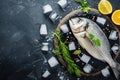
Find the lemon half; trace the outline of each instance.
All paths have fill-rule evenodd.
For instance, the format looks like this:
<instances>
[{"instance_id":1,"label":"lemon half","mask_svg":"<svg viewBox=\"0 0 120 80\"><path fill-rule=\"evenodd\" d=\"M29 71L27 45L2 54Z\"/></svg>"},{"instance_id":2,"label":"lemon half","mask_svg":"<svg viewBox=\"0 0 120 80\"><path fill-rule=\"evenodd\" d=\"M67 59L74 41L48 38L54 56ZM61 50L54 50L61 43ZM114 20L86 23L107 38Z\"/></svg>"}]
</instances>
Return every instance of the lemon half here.
<instances>
[{"instance_id":1,"label":"lemon half","mask_svg":"<svg viewBox=\"0 0 120 80\"><path fill-rule=\"evenodd\" d=\"M113 13L112 12L112 7L111 3L107 0L101 0L98 5L98 8L101 13L106 15L107 14Z\"/></svg>"},{"instance_id":2,"label":"lemon half","mask_svg":"<svg viewBox=\"0 0 120 80\"><path fill-rule=\"evenodd\" d=\"M112 18L113 23L117 24L115 25L120 25L120 10L115 10L113 13L111 18Z\"/></svg>"}]
</instances>

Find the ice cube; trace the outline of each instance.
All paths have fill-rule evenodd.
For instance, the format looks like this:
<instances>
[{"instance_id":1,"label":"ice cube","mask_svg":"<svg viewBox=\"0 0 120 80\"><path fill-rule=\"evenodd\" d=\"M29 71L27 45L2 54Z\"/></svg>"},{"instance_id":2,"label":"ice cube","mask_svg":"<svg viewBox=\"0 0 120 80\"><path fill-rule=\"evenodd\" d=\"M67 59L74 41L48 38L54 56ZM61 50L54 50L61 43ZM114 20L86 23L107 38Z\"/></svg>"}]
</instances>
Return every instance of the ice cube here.
<instances>
[{"instance_id":1,"label":"ice cube","mask_svg":"<svg viewBox=\"0 0 120 80\"><path fill-rule=\"evenodd\" d=\"M46 46L50 44L46 42L43 42L42 45L46 45Z\"/></svg>"},{"instance_id":2,"label":"ice cube","mask_svg":"<svg viewBox=\"0 0 120 80\"><path fill-rule=\"evenodd\" d=\"M97 22L103 25L106 23L106 19L101 17L97 17L96 22Z\"/></svg>"},{"instance_id":3,"label":"ice cube","mask_svg":"<svg viewBox=\"0 0 120 80\"><path fill-rule=\"evenodd\" d=\"M86 64L83 68L83 69L86 73L90 73L93 68L90 64Z\"/></svg>"},{"instance_id":4,"label":"ice cube","mask_svg":"<svg viewBox=\"0 0 120 80\"><path fill-rule=\"evenodd\" d=\"M112 30L109 36L109 39L113 40L117 40L118 39L117 32L113 30Z\"/></svg>"},{"instance_id":5,"label":"ice cube","mask_svg":"<svg viewBox=\"0 0 120 80\"><path fill-rule=\"evenodd\" d=\"M111 49L114 53L118 53L117 52L119 48L118 44L114 44Z\"/></svg>"},{"instance_id":6,"label":"ice cube","mask_svg":"<svg viewBox=\"0 0 120 80\"><path fill-rule=\"evenodd\" d=\"M41 50L44 51L48 51L49 49L48 44L50 43L44 42L43 41Z\"/></svg>"},{"instance_id":7,"label":"ice cube","mask_svg":"<svg viewBox=\"0 0 120 80\"><path fill-rule=\"evenodd\" d=\"M86 63L86 64L90 61L91 57L85 54L83 54L82 57L80 57L81 60Z\"/></svg>"},{"instance_id":8,"label":"ice cube","mask_svg":"<svg viewBox=\"0 0 120 80\"><path fill-rule=\"evenodd\" d=\"M47 70L43 73L42 77L45 78L46 78L52 74Z\"/></svg>"},{"instance_id":9,"label":"ice cube","mask_svg":"<svg viewBox=\"0 0 120 80\"><path fill-rule=\"evenodd\" d=\"M65 33L69 32L69 30L67 24L63 24L60 28L61 29L63 33Z\"/></svg>"},{"instance_id":10,"label":"ice cube","mask_svg":"<svg viewBox=\"0 0 120 80\"><path fill-rule=\"evenodd\" d=\"M57 13L55 13L51 15L51 18L54 19L57 17Z\"/></svg>"},{"instance_id":11,"label":"ice cube","mask_svg":"<svg viewBox=\"0 0 120 80\"><path fill-rule=\"evenodd\" d=\"M54 10L50 15L49 17L52 22L55 23L60 17Z\"/></svg>"},{"instance_id":12,"label":"ice cube","mask_svg":"<svg viewBox=\"0 0 120 80\"><path fill-rule=\"evenodd\" d=\"M41 24L40 29L40 35L47 35L48 34L47 29L47 28L46 24Z\"/></svg>"},{"instance_id":13,"label":"ice cube","mask_svg":"<svg viewBox=\"0 0 120 80\"><path fill-rule=\"evenodd\" d=\"M60 80L64 80L64 76L60 76L59 78Z\"/></svg>"},{"instance_id":14,"label":"ice cube","mask_svg":"<svg viewBox=\"0 0 120 80\"><path fill-rule=\"evenodd\" d=\"M49 50L48 46L44 45L45 46L42 46L41 50L44 51L48 51Z\"/></svg>"},{"instance_id":15,"label":"ice cube","mask_svg":"<svg viewBox=\"0 0 120 80\"><path fill-rule=\"evenodd\" d=\"M77 80L80 80L80 78L77 78Z\"/></svg>"},{"instance_id":16,"label":"ice cube","mask_svg":"<svg viewBox=\"0 0 120 80\"><path fill-rule=\"evenodd\" d=\"M58 2L59 6L63 9L68 5L67 0L59 0Z\"/></svg>"},{"instance_id":17,"label":"ice cube","mask_svg":"<svg viewBox=\"0 0 120 80\"><path fill-rule=\"evenodd\" d=\"M50 66L50 67L54 67L58 65L59 64L56 58L55 57L51 57L48 61L48 62Z\"/></svg>"},{"instance_id":18,"label":"ice cube","mask_svg":"<svg viewBox=\"0 0 120 80\"><path fill-rule=\"evenodd\" d=\"M52 9L51 5L47 4L43 6L43 12L44 14L48 14L48 13L52 12L53 9Z\"/></svg>"},{"instance_id":19,"label":"ice cube","mask_svg":"<svg viewBox=\"0 0 120 80\"><path fill-rule=\"evenodd\" d=\"M75 43L74 42L70 42L68 46L70 51L77 49L76 48Z\"/></svg>"},{"instance_id":20,"label":"ice cube","mask_svg":"<svg viewBox=\"0 0 120 80\"><path fill-rule=\"evenodd\" d=\"M103 68L105 69L101 70L103 76L106 77L110 75L110 73L108 69L109 68Z\"/></svg>"}]
</instances>

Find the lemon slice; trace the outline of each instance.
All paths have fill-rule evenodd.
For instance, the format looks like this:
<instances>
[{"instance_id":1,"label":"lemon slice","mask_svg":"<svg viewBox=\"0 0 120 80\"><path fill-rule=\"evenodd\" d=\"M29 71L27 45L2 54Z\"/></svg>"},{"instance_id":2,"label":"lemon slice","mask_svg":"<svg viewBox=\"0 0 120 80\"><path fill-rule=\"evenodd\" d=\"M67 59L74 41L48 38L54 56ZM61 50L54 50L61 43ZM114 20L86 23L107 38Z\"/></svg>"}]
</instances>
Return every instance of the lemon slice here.
<instances>
[{"instance_id":1,"label":"lemon slice","mask_svg":"<svg viewBox=\"0 0 120 80\"><path fill-rule=\"evenodd\" d=\"M111 18L112 18L113 23L117 24L115 25L120 25L120 10L115 10L113 13Z\"/></svg>"},{"instance_id":2,"label":"lemon slice","mask_svg":"<svg viewBox=\"0 0 120 80\"><path fill-rule=\"evenodd\" d=\"M98 8L101 13L107 15L105 14L110 14L112 11L112 7L111 3L107 0L101 0L98 5Z\"/></svg>"}]
</instances>

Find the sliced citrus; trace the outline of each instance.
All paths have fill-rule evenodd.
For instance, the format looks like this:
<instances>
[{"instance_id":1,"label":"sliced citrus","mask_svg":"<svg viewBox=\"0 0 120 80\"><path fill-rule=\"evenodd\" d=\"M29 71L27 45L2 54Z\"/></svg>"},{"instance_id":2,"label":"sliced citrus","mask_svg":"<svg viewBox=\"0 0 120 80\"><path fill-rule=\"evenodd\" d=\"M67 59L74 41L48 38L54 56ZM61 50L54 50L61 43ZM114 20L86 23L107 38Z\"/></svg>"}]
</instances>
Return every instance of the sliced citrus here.
<instances>
[{"instance_id":1,"label":"sliced citrus","mask_svg":"<svg viewBox=\"0 0 120 80\"><path fill-rule=\"evenodd\" d=\"M115 10L112 15L112 19L113 23L117 24L115 25L120 25L120 10Z\"/></svg>"},{"instance_id":2,"label":"sliced citrus","mask_svg":"<svg viewBox=\"0 0 120 80\"><path fill-rule=\"evenodd\" d=\"M107 0L101 0L98 5L98 7L99 11L103 14L110 14L112 11L112 7L111 3Z\"/></svg>"}]
</instances>

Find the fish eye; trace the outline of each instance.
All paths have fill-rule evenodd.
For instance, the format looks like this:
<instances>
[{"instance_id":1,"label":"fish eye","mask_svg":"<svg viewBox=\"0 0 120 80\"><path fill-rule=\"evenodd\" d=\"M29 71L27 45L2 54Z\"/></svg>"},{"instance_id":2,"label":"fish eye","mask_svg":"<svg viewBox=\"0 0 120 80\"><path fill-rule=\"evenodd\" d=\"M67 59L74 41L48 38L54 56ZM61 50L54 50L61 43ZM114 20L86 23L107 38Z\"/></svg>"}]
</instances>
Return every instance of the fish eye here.
<instances>
[{"instance_id":1,"label":"fish eye","mask_svg":"<svg viewBox=\"0 0 120 80\"><path fill-rule=\"evenodd\" d=\"M84 21L80 18L79 18L78 23Z\"/></svg>"}]
</instances>

